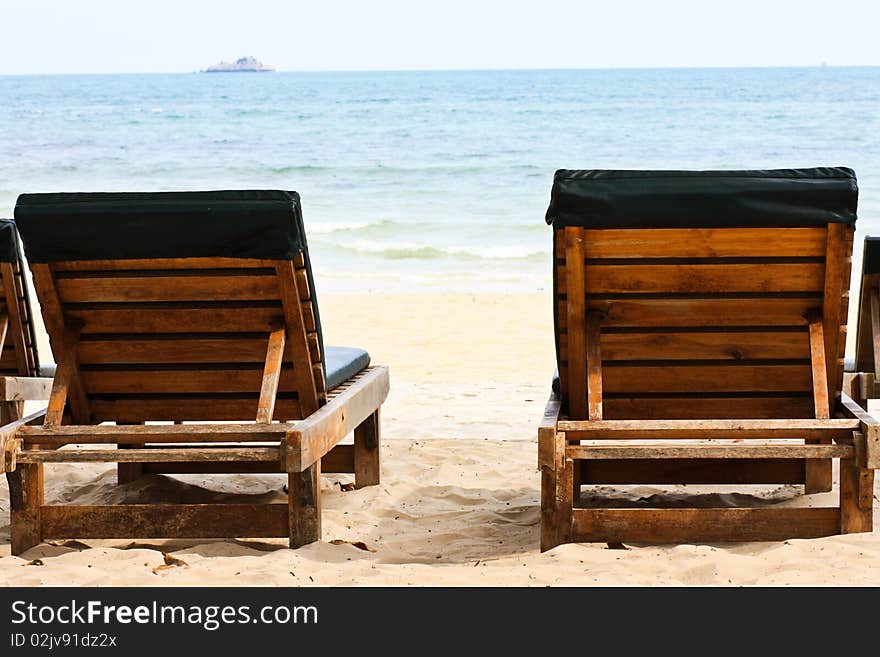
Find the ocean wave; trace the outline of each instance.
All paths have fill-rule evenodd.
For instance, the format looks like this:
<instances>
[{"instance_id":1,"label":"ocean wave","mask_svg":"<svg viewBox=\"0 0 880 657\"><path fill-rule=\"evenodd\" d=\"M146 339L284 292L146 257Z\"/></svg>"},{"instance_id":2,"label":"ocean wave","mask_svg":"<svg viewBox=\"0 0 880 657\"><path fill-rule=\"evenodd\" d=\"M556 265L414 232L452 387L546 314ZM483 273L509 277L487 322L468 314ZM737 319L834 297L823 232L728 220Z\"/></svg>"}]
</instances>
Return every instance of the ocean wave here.
<instances>
[{"instance_id":1,"label":"ocean wave","mask_svg":"<svg viewBox=\"0 0 880 657\"><path fill-rule=\"evenodd\" d=\"M352 244L336 244L328 245L337 250L362 255L375 256L390 260L416 259L421 260L451 259L468 260L488 260L531 261L542 260L548 257L549 248L537 248L526 245L466 246L441 246L412 243L399 243L362 241Z\"/></svg>"},{"instance_id":2,"label":"ocean wave","mask_svg":"<svg viewBox=\"0 0 880 657\"><path fill-rule=\"evenodd\" d=\"M268 171L275 174L304 173L326 172L335 170L339 167L315 165L284 165L286 166L268 167Z\"/></svg>"},{"instance_id":3,"label":"ocean wave","mask_svg":"<svg viewBox=\"0 0 880 657\"><path fill-rule=\"evenodd\" d=\"M379 226L394 223L387 220L376 222L328 222L315 224L311 224L306 231L310 234L316 234L320 235L337 233L342 232L349 232L361 230L374 226Z\"/></svg>"}]
</instances>

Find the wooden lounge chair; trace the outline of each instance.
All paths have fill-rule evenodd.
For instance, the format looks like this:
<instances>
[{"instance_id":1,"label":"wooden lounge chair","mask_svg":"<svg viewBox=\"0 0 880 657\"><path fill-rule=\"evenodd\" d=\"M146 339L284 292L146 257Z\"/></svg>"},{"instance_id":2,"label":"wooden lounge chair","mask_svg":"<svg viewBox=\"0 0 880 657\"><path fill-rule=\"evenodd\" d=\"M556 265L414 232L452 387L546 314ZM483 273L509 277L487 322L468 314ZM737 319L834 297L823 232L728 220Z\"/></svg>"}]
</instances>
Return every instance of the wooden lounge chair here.
<instances>
[{"instance_id":1,"label":"wooden lounge chair","mask_svg":"<svg viewBox=\"0 0 880 657\"><path fill-rule=\"evenodd\" d=\"M880 237L867 236L864 241L857 325L855 371L851 379L851 396L866 407L867 399L875 399L880 397Z\"/></svg>"},{"instance_id":2,"label":"wooden lounge chair","mask_svg":"<svg viewBox=\"0 0 880 657\"><path fill-rule=\"evenodd\" d=\"M368 367L366 351L324 349L298 194L278 191L169 193L22 195L15 211L58 367L43 425L6 427L1 434L15 458L7 472L12 498L12 552L17 555L43 540L60 538L225 537L288 537L292 548L321 539L320 472L354 472L358 487L379 483L379 409L390 387L387 367ZM121 481L129 481L144 473L287 473L290 500L282 504L131 504L96 506L46 505L43 498L43 464L64 462L118 462ZM354 445L338 445L353 430Z\"/></svg>"},{"instance_id":3,"label":"wooden lounge chair","mask_svg":"<svg viewBox=\"0 0 880 657\"><path fill-rule=\"evenodd\" d=\"M844 168L740 172L558 171L546 220L554 227L554 301L559 379L539 431L539 461L542 474L542 549L566 542L634 542L657 543L775 540L871 530L873 469L880 464L880 450L873 419L841 392L849 274L857 196L855 174ZM594 497L589 505L580 498L582 485L663 484L803 484L807 493L832 490L832 460L840 459L840 505L828 508L648 508L646 504Z\"/></svg>"},{"instance_id":4,"label":"wooden lounge chair","mask_svg":"<svg viewBox=\"0 0 880 657\"><path fill-rule=\"evenodd\" d=\"M0 219L0 424L21 419L25 400L47 400L51 386L51 377L40 377L40 364L38 359L27 284L24 278L20 244L15 224L10 220ZM0 461L0 473L4 466Z\"/></svg>"}]
</instances>

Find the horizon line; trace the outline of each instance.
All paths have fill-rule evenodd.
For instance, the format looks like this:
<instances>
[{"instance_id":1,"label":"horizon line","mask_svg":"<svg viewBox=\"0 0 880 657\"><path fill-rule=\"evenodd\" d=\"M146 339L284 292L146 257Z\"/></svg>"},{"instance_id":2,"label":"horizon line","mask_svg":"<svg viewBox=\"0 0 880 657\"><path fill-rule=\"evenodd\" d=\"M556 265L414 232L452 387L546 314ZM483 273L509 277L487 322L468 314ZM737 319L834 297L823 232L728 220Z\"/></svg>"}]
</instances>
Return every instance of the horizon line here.
<instances>
[{"instance_id":1,"label":"horizon line","mask_svg":"<svg viewBox=\"0 0 880 657\"><path fill-rule=\"evenodd\" d=\"M703 65L635 66L554 67L495 67L473 68L428 68L396 69L392 68L362 69L279 69L265 73L324 74L327 73L440 73L493 72L554 72L561 71L674 70L728 70L751 69L802 69L825 68L879 68L880 64L832 64L823 62L818 64L764 65ZM205 69L157 71L118 71L38 72L20 73L0 72L0 77L101 75L179 75L199 73L205 73ZM213 75L226 73L224 72L212 72ZM232 71L228 73L235 74L245 73Z\"/></svg>"}]
</instances>

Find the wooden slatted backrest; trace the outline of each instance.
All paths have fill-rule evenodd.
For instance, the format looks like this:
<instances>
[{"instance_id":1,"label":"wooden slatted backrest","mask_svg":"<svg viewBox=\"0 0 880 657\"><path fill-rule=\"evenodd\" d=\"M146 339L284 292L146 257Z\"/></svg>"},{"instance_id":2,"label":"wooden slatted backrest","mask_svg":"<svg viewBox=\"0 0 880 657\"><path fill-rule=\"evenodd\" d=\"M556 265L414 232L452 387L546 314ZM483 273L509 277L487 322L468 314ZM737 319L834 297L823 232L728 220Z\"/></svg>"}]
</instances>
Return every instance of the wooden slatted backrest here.
<instances>
[{"instance_id":1,"label":"wooden slatted backrest","mask_svg":"<svg viewBox=\"0 0 880 657\"><path fill-rule=\"evenodd\" d=\"M0 323L0 376L37 376L38 364L27 287L23 274L23 265L14 223L7 220L0 220L0 253L9 254L0 263L0 317L4 318Z\"/></svg>"},{"instance_id":2,"label":"wooden slatted backrest","mask_svg":"<svg viewBox=\"0 0 880 657\"><path fill-rule=\"evenodd\" d=\"M588 352L591 348L587 317L593 312L599 323L603 419L769 418L812 417L814 412L807 313L815 308L823 313L830 399L841 389L853 228L836 223L820 228L753 228L616 230L569 227L554 231L556 266L555 284L561 386L572 419L585 419L588 414Z\"/></svg>"},{"instance_id":3,"label":"wooden slatted backrest","mask_svg":"<svg viewBox=\"0 0 880 657\"><path fill-rule=\"evenodd\" d=\"M285 347L273 417L281 421L301 419L315 411L325 400L325 380L317 305L311 288L304 234L299 252L278 241L294 241L302 230L298 196L280 192L225 192L142 195L78 195L70 200L61 195L38 195L20 200L16 216L21 227L46 328L61 372L67 363L72 373L66 403L73 423L168 421L255 421L271 332L285 327ZM241 252L246 256L130 257L136 251L200 251L202 242L213 239L211 250ZM136 229L145 225L159 233L142 235L148 246L114 228L114 221L128 221ZM56 253L121 253L127 256L121 259L58 258ZM105 213L103 224L84 214L77 204ZM58 231L69 233L46 240L40 229L59 225ZM254 250L281 253L284 257L245 257ZM189 213L184 219L164 215L179 206ZM105 240L96 246L69 243L90 238ZM185 230L174 221L188 221ZM175 243L179 230L188 232Z\"/></svg>"},{"instance_id":4,"label":"wooden slatted backrest","mask_svg":"<svg viewBox=\"0 0 880 657\"><path fill-rule=\"evenodd\" d=\"M814 325L814 340L823 340L828 398L833 406L842 386L849 282L857 189L853 172L846 168L755 172L642 172L558 171L547 220L554 225L554 294L558 367L563 404L570 419L623 419L808 418L827 413L825 394L813 396L813 362L808 321L821 322L821 334Z\"/></svg>"},{"instance_id":5,"label":"wooden slatted backrest","mask_svg":"<svg viewBox=\"0 0 880 657\"><path fill-rule=\"evenodd\" d=\"M867 236L864 241L857 325L856 350L856 372L873 372L876 376L880 376L880 320L880 237Z\"/></svg>"}]
</instances>

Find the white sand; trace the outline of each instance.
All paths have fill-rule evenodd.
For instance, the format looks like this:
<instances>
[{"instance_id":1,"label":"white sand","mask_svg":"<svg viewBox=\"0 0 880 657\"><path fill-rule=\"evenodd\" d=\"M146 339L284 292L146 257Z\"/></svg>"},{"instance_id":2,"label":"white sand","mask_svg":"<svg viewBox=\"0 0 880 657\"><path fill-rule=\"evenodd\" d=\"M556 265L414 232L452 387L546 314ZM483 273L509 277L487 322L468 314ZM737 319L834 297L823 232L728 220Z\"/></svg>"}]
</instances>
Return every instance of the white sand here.
<instances>
[{"instance_id":1,"label":"white sand","mask_svg":"<svg viewBox=\"0 0 880 657\"><path fill-rule=\"evenodd\" d=\"M329 296L321 299L327 342L365 346L375 361L391 365L392 391L383 413L383 461L381 486L343 493L334 482L351 480L345 475L323 477L324 541L292 552L283 540L198 541L180 540L59 542L34 548L21 558L9 556L8 489L0 483L0 584L47 585L475 585L624 585L628 584L743 585L880 584L880 535L851 535L812 540L708 546L630 546L630 550L610 550L603 544L561 546L545 554L539 554L539 488L535 436L553 366L552 320L548 294L375 296L365 300ZM115 467L83 465L47 466L48 502L98 503L128 500L282 501L283 475L148 477L124 487L116 486ZM749 488L752 504L815 505L832 504L837 493L805 497L794 487ZM626 493L641 497L662 493L670 501L693 489L638 487ZM162 549L188 564L153 572L163 561ZM334 545L333 540L365 542L368 552L346 543ZM734 497L713 495L712 503L733 503Z\"/></svg>"}]
</instances>

